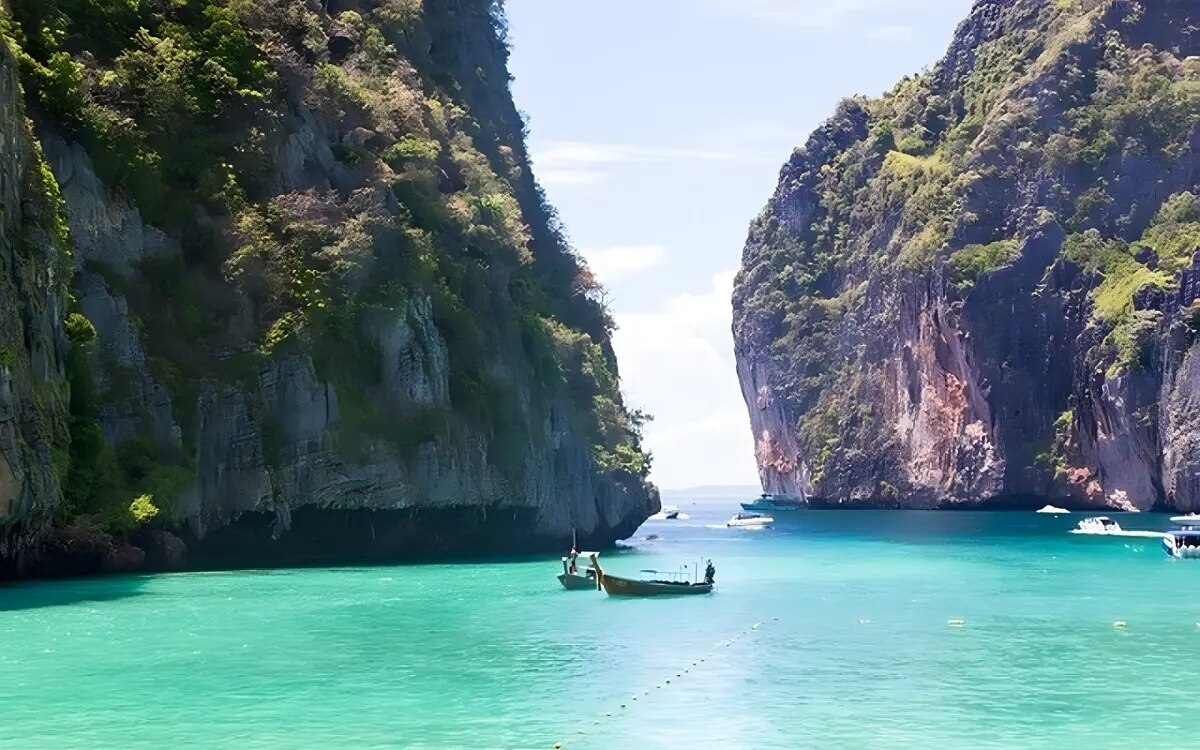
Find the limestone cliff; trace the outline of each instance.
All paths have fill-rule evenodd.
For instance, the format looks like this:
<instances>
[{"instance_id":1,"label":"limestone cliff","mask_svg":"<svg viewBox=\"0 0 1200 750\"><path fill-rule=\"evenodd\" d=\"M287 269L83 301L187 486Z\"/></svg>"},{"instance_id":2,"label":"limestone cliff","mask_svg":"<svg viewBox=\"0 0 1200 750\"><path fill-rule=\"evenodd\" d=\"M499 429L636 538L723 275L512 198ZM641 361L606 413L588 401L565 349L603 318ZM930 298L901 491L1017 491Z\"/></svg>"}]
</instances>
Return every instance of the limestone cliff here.
<instances>
[{"instance_id":1,"label":"limestone cliff","mask_svg":"<svg viewBox=\"0 0 1200 750\"><path fill-rule=\"evenodd\" d=\"M61 493L62 463L68 439L65 363L67 346L61 323L65 310L66 286L70 279L70 260L60 213L57 187L50 175L21 104L15 58L6 45L0 44L0 167L0 519L9 519L0 525L0 557L11 554L36 540L50 521Z\"/></svg>"},{"instance_id":2,"label":"limestone cliff","mask_svg":"<svg viewBox=\"0 0 1200 750\"><path fill-rule=\"evenodd\" d=\"M16 361L4 370L24 394L31 372L57 378L57 399L70 394L70 428L57 476L48 454L16 453L30 499L0 515L7 571L27 574L256 562L359 559L561 547L576 533L581 543L603 545L628 535L659 506L638 434L641 418L623 407L607 318L590 274L568 245L530 170L520 118L509 94L502 9L488 0L339 0L335 2L196 0L174 4L12 0L6 31L20 60L20 76L37 134L23 153L36 155L38 140L58 188L75 260L70 313L96 335L68 348L77 367L66 364L63 279L30 274L23 294L34 305ZM24 122L11 63L3 96L4 133ZM19 172L5 190L20 190Z\"/></svg>"},{"instance_id":3,"label":"limestone cliff","mask_svg":"<svg viewBox=\"0 0 1200 750\"><path fill-rule=\"evenodd\" d=\"M1200 7L1184 0L978 0L942 60L928 72L905 79L881 99L848 99L783 167L775 194L751 228L733 298L739 376L752 420L764 486L775 491L804 491L820 503L920 507L1065 500L1084 507L1200 509L1200 422L1196 392L1200 346L1196 253L1200 240Z\"/></svg>"}]
</instances>

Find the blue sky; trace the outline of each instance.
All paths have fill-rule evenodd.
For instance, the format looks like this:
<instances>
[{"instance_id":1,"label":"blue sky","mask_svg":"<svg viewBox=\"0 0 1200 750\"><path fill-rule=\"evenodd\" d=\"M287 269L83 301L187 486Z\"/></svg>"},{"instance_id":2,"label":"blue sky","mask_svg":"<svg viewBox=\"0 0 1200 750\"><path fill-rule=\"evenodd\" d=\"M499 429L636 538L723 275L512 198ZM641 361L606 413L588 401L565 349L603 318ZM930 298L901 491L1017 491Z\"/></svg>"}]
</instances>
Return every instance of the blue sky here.
<instances>
[{"instance_id":1,"label":"blue sky","mask_svg":"<svg viewBox=\"0 0 1200 750\"><path fill-rule=\"evenodd\" d=\"M748 226L774 189L779 167L845 95L882 93L903 76L933 64L945 52L954 28L969 10L971 0L507 0L515 100L529 118L534 170L563 219L572 240L606 284L618 328L615 341L627 402L656 416L646 432L647 447L654 453L653 479L666 489L711 484L757 484L752 438L734 367L729 294Z\"/></svg>"}]
</instances>

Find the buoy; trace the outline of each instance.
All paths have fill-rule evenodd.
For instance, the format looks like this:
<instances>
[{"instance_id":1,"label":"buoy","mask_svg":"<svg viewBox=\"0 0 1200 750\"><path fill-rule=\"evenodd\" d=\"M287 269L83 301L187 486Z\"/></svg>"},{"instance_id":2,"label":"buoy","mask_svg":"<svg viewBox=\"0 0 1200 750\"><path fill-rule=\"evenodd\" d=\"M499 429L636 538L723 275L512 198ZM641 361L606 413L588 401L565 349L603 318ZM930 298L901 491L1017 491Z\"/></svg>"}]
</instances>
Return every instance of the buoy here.
<instances>
[{"instance_id":1,"label":"buoy","mask_svg":"<svg viewBox=\"0 0 1200 750\"><path fill-rule=\"evenodd\" d=\"M965 625L965 621L958 618L948 619L947 623L949 626L956 627L961 627Z\"/></svg>"},{"instance_id":2,"label":"buoy","mask_svg":"<svg viewBox=\"0 0 1200 750\"><path fill-rule=\"evenodd\" d=\"M623 709L627 708L626 707L626 704L620 704L620 708Z\"/></svg>"},{"instance_id":3,"label":"buoy","mask_svg":"<svg viewBox=\"0 0 1200 750\"><path fill-rule=\"evenodd\" d=\"M664 682L667 684L670 684L672 680L668 679Z\"/></svg>"},{"instance_id":4,"label":"buoy","mask_svg":"<svg viewBox=\"0 0 1200 750\"><path fill-rule=\"evenodd\" d=\"M638 700L638 696L637 695L633 695L632 697L631 695L631 699L635 701Z\"/></svg>"},{"instance_id":5,"label":"buoy","mask_svg":"<svg viewBox=\"0 0 1200 750\"><path fill-rule=\"evenodd\" d=\"M1126 626L1126 622L1122 620L1118 620L1113 623L1113 627L1119 629L1124 629Z\"/></svg>"}]
</instances>

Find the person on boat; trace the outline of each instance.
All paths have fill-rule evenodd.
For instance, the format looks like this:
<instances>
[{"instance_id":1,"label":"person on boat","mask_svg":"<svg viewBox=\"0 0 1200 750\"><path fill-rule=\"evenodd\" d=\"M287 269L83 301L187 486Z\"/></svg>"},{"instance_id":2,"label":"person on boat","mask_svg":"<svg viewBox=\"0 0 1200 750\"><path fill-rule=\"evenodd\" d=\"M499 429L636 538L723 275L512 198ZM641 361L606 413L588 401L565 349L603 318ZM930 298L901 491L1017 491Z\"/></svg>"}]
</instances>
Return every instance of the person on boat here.
<instances>
[{"instance_id":1,"label":"person on boat","mask_svg":"<svg viewBox=\"0 0 1200 750\"><path fill-rule=\"evenodd\" d=\"M568 572L571 576L577 574L577 565L578 551L572 547L569 557L570 562Z\"/></svg>"},{"instance_id":2,"label":"person on boat","mask_svg":"<svg viewBox=\"0 0 1200 750\"><path fill-rule=\"evenodd\" d=\"M710 559L707 562L705 573L705 583L710 585L714 583L715 579L715 567Z\"/></svg>"}]
</instances>

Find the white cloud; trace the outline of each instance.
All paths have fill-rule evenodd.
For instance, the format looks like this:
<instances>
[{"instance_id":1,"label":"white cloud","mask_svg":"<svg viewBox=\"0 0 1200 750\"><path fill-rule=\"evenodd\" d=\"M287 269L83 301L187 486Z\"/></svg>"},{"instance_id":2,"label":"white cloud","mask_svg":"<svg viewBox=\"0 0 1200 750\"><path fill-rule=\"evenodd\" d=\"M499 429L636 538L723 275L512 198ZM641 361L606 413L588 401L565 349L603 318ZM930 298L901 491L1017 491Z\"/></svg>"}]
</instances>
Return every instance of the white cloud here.
<instances>
[{"instance_id":1,"label":"white cloud","mask_svg":"<svg viewBox=\"0 0 1200 750\"><path fill-rule=\"evenodd\" d=\"M627 399L632 406L644 408L657 418L646 427L646 447L654 453L653 479L666 489L711 484L753 484L758 481L749 421L736 377L730 332L733 271L713 275L711 288L703 292L681 294L669 299L655 312L618 314L614 341Z\"/></svg>"},{"instance_id":2,"label":"white cloud","mask_svg":"<svg viewBox=\"0 0 1200 750\"><path fill-rule=\"evenodd\" d=\"M603 181L608 177L604 173L582 169L539 169L537 173L538 180L544 186L577 186L592 185Z\"/></svg>"},{"instance_id":3,"label":"white cloud","mask_svg":"<svg viewBox=\"0 0 1200 750\"><path fill-rule=\"evenodd\" d=\"M724 162L739 159L736 154L699 148L611 143L593 143L584 141L560 140L539 144L534 142L532 146L534 167L540 182L546 185L569 186L584 186L604 182L609 176L608 170L619 165L690 161Z\"/></svg>"},{"instance_id":4,"label":"white cloud","mask_svg":"<svg viewBox=\"0 0 1200 750\"><path fill-rule=\"evenodd\" d=\"M665 258L664 248L656 245L625 245L593 250L582 251L590 268L602 282L606 284L661 265Z\"/></svg>"},{"instance_id":5,"label":"white cloud","mask_svg":"<svg viewBox=\"0 0 1200 750\"><path fill-rule=\"evenodd\" d=\"M726 161L734 158L733 154L710 150L664 146L605 143L593 143L581 141L551 141L536 152L536 163L554 168L563 165L595 165L636 162L656 162L682 160Z\"/></svg>"},{"instance_id":6,"label":"white cloud","mask_svg":"<svg viewBox=\"0 0 1200 750\"><path fill-rule=\"evenodd\" d=\"M909 39L912 35L911 27L895 24L871 25L881 15L894 17L913 14L923 4L929 5L929 0L702 0L710 12L747 19L819 29L854 27L861 38L896 41Z\"/></svg>"},{"instance_id":7,"label":"white cloud","mask_svg":"<svg viewBox=\"0 0 1200 750\"><path fill-rule=\"evenodd\" d=\"M889 25L869 28L862 32L862 37L866 39L885 41L907 41L912 39L914 35L914 30L911 26L903 25Z\"/></svg>"}]
</instances>

